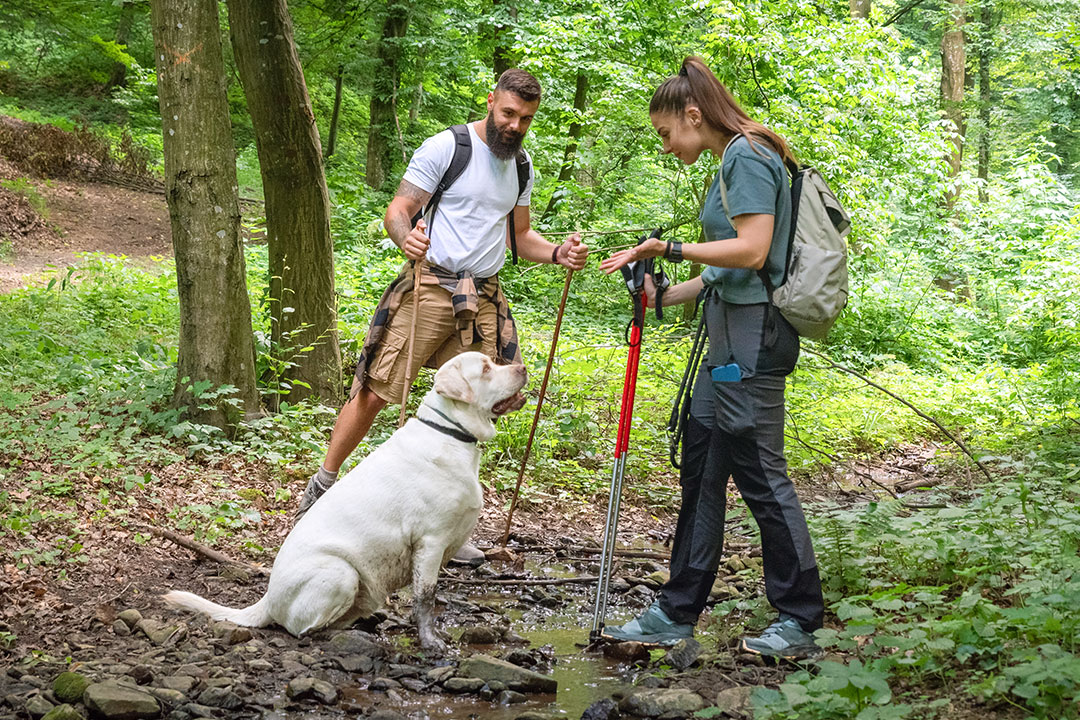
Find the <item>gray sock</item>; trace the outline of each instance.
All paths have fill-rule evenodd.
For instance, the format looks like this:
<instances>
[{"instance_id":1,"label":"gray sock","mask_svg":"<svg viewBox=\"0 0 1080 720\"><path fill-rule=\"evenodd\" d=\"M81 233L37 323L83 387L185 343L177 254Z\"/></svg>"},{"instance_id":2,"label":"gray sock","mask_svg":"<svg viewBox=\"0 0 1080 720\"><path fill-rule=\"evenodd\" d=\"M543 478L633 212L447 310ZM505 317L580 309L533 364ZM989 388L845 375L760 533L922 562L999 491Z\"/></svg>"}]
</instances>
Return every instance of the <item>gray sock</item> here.
<instances>
[{"instance_id":1,"label":"gray sock","mask_svg":"<svg viewBox=\"0 0 1080 720\"><path fill-rule=\"evenodd\" d=\"M321 465L317 472L316 477L318 484L324 488L328 488L335 483L338 477L338 472L331 472L327 470Z\"/></svg>"}]
</instances>

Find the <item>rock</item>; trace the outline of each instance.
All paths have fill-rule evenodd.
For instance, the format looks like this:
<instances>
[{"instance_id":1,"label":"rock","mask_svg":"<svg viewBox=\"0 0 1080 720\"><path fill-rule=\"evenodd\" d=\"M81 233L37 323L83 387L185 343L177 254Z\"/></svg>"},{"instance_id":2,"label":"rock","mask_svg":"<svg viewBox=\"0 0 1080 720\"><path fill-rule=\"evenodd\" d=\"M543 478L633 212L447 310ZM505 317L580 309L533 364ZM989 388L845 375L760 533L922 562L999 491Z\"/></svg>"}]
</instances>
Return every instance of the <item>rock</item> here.
<instances>
[{"instance_id":1,"label":"rock","mask_svg":"<svg viewBox=\"0 0 1080 720\"><path fill-rule=\"evenodd\" d=\"M395 711L386 709L380 709L382 710L377 710L368 716L367 720L406 720L407 717Z\"/></svg>"},{"instance_id":2,"label":"rock","mask_svg":"<svg viewBox=\"0 0 1080 720\"><path fill-rule=\"evenodd\" d=\"M246 665L249 670L258 673L269 673L273 671L274 667L273 663L261 658L256 658L247 661Z\"/></svg>"},{"instance_id":3,"label":"rock","mask_svg":"<svg viewBox=\"0 0 1080 720\"><path fill-rule=\"evenodd\" d=\"M682 671L692 666L702 653L703 649L699 642L692 638L688 638L680 641L668 651L665 657L665 661L678 671Z\"/></svg>"},{"instance_id":4,"label":"rock","mask_svg":"<svg viewBox=\"0 0 1080 720\"><path fill-rule=\"evenodd\" d=\"M642 662L647 663L650 659L650 653L648 648L644 644L637 642L616 642L603 645L603 653L606 657L617 660L629 662Z\"/></svg>"},{"instance_id":5,"label":"rock","mask_svg":"<svg viewBox=\"0 0 1080 720\"><path fill-rule=\"evenodd\" d=\"M187 637L187 627L182 624L166 624L153 619L145 618L137 622L136 629L144 633L150 641L156 645L176 644Z\"/></svg>"},{"instance_id":6,"label":"rock","mask_svg":"<svg viewBox=\"0 0 1080 720\"><path fill-rule=\"evenodd\" d=\"M746 565L742 559L737 555L729 558L725 564L730 573L736 573L746 569Z\"/></svg>"},{"instance_id":7,"label":"rock","mask_svg":"<svg viewBox=\"0 0 1080 720\"><path fill-rule=\"evenodd\" d=\"M130 636L132 632L130 626L120 619L116 619L112 624L112 628L115 635L123 637Z\"/></svg>"},{"instance_id":8,"label":"rock","mask_svg":"<svg viewBox=\"0 0 1080 720\"><path fill-rule=\"evenodd\" d=\"M522 693L511 690L506 690L499 692L495 700L500 705L507 705L523 703L527 701L527 697Z\"/></svg>"},{"instance_id":9,"label":"rock","mask_svg":"<svg viewBox=\"0 0 1080 720\"><path fill-rule=\"evenodd\" d=\"M244 705L243 700L230 689L223 687L209 687L199 695L197 702L198 704L232 710L238 709Z\"/></svg>"},{"instance_id":10,"label":"rock","mask_svg":"<svg viewBox=\"0 0 1080 720\"><path fill-rule=\"evenodd\" d=\"M456 667L452 665L446 665L448 666L434 667L427 671L426 677L429 681L441 684L455 675L456 671Z\"/></svg>"},{"instance_id":11,"label":"rock","mask_svg":"<svg viewBox=\"0 0 1080 720\"><path fill-rule=\"evenodd\" d=\"M391 663L387 669L386 676L395 679L400 679L406 677L418 677L420 674L420 669L411 665L396 663Z\"/></svg>"},{"instance_id":12,"label":"rock","mask_svg":"<svg viewBox=\"0 0 1080 720\"><path fill-rule=\"evenodd\" d=\"M27 699L24 706L29 715L34 718L39 718L45 715L54 709L54 705L40 694L35 694Z\"/></svg>"},{"instance_id":13,"label":"rock","mask_svg":"<svg viewBox=\"0 0 1080 720\"><path fill-rule=\"evenodd\" d=\"M422 692L428 689L428 683L417 678L408 677L400 679L400 682L403 687L414 692Z\"/></svg>"},{"instance_id":14,"label":"rock","mask_svg":"<svg viewBox=\"0 0 1080 720\"><path fill-rule=\"evenodd\" d=\"M713 600L718 600L725 599L737 596L739 593L737 589L726 583L720 578L716 578L709 593L709 598Z\"/></svg>"},{"instance_id":15,"label":"rock","mask_svg":"<svg viewBox=\"0 0 1080 720\"><path fill-rule=\"evenodd\" d=\"M207 677L208 674L206 669L200 665L190 664L184 664L174 670L174 676L188 676L201 679ZM191 658L191 660L195 660L195 658Z\"/></svg>"},{"instance_id":16,"label":"rock","mask_svg":"<svg viewBox=\"0 0 1080 720\"><path fill-rule=\"evenodd\" d=\"M581 720L617 720L620 716L617 703L608 697L595 702L586 709L581 716Z\"/></svg>"},{"instance_id":17,"label":"rock","mask_svg":"<svg viewBox=\"0 0 1080 720\"><path fill-rule=\"evenodd\" d=\"M486 683L483 679L474 677L451 677L443 683L443 687L449 692L456 693L478 693L481 689L485 687Z\"/></svg>"},{"instance_id":18,"label":"rock","mask_svg":"<svg viewBox=\"0 0 1080 720\"><path fill-rule=\"evenodd\" d=\"M178 710L186 714L187 717L216 718L220 715L218 709L193 703L188 703Z\"/></svg>"},{"instance_id":19,"label":"rock","mask_svg":"<svg viewBox=\"0 0 1080 720\"><path fill-rule=\"evenodd\" d=\"M497 680L505 683L508 688L519 692L552 693L557 692L557 681L553 678L517 666L511 663L486 655L474 655L461 662L458 673L461 677L479 677L486 681Z\"/></svg>"},{"instance_id":20,"label":"rock","mask_svg":"<svg viewBox=\"0 0 1080 720\"><path fill-rule=\"evenodd\" d=\"M186 675L173 675L161 678L160 682L163 687L183 693L188 693L192 691L199 682L194 678Z\"/></svg>"},{"instance_id":21,"label":"rock","mask_svg":"<svg viewBox=\"0 0 1080 720\"><path fill-rule=\"evenodd\" d=\"M292 700L314 699L323 704L336 704L338 697L338 691L332 684L312 677L296 678L289 682L286 691L287 696Z\"/></svg>"},{"instance_id":22,"label":"rock","mask_svg":"<svg viewBox=\"0 0 1080 720\"><path fill-rule=\"evenodd\" d=\"M39 690L46 688L48 684L40 678L34 675L24 674L20 679L21 682Z\"/></svg>"},{"instance_id":23,"label":"rock","mask_svg":"<svg viewBox=\"0 0 1080 720\"><path fill-rule=\"evenodd\" d=\"M138 685L148 685L154 678L153 671L145 665L136 665L131 668L126 675L130 676Z\"/></svg>"},{"instance_id":24,"label":"rock","mask_svg":"<svg viewBox=\"0 0 1080 720\"><path fill-rule=\"evenodd\" d=\"M164 704L170 707L177 707L189 700L184 693L166 688L148 688L148 691Z\"/></svg>"},{"instance_id":25,"label":"rock","mask_svg":"<svg viewBox=\"0 0 1080 720\"><path fill-rule=\"evenodd\" d=\"M750 715L751 711L750 704L750 699L755 686L736 686L721 691L717 694L716 701L716 706L726 713L738 717Z\"/></svg>"},{"instance_id":26,"label":"rock","mask_svg":"<svg viewBox=\"0 0 1080 720\"><path fill-rule=\"evenodd\" d=\"M247 642L253 638L252 632L249 628L237 626L236 624L229 622L216 622L211 626L211 630L215 638L224 639L228 645L235 645Z\"/></svg>"},{"instance_id":27,"label":"rock","mask_svg":"<svg viewBox=\"0 0 1080 720\"><path fill-rule=\"evenodd\" d=\"M613 593L624 593L630 590L632 586L627 578L620 576L611 580L609 584L609 591Z\"/></svg>"},{"instance_id":28,"label":"rock","mask_svg":"<svg viewBox=\"0 0 1080 720\"><path fill-rule=\"evenodd\" d=\"M504 660L518 666L528 668L534 668L538 664L537 660L529 651L522 649L513 649L505 654L503 657Z\"/></svg>"},{"instance_id":29,"label":"rock","mask_svg":"<svg viewBox=\"0 0 1080 720\"><path fill-rule=\"evenodd\" d=\"M393 679L385 677L377 677L371 681L368 687L369 690L378 691L387 691L400 688L401 684L397 681Z\"/></svg>"},{"instance_id":30,"label":"rock","mask_svg":"<svg viewBox=\"0 0 1080 720\"><path fill-rule=\"evenodd\" d=\"M358 630L347 630L339 633L332 637L326 652L341 655L352 654L365 655L372 658L383 658L387 652L373 640L371 635Z\"/></svg>"},{"instance_id":31,"label":"rock","mask_svg":"<svg viewBox=\"0 0 1080 720\"><path fill-rule=\"evenodd\" d=\"M529 710L515 716L514 720L565 720L564 716L556 713L533 710Z\"/></svg>"},{"instance_id":32,"label":"rock","mask_svg":"<svg viewBox=\"0 0 1080 720\"><path fill-rule=\"evenodd\" d=\"M341 669L347 672L356 673L370 673L374 667L374 661L369 657L364 655L351 654L333 658L333 662Z\"/></svg>"},{"instance_id":33,"label":"rock","mask_svg":"<svg viewBox=\"0 0 1080 720\"><path fill-rule=\"evenodd\" d=\"M114 682L104 682L89 685L85 690L83 702L90 711L91 715L108 720L137 720L143 718L157 718L161 712L160 702L152 695L140 689L121 685Z\"/></svg>"},{"instance_id":34,"label":"rock","mask_svg":"<svg viewBox=\"0 0 1080 720\"><path fill-rule=\"evenodd\" d=\"M663 715L670 717L688 717L705 706L704 700L694 692L681 688L669 689L647 689L639 690L624 698L619 705L620 711L642 717L658 718Z\"/></svg>"},{"instance_id":35,"label":"rock","mask_svg":"<svg viewBox=\"0 0 1080 720\"><path fill-rule=\"evenodd\" d=\"M460 638L460 643L471 644L492 644L497 643L501 635L496 629L488 626L472 626L465 629Z\"/></svg>"},{"instance_id":36,"label":"rock","mask_svg":"<svg viewBox=\"0 0 1080 720\"><path fill-rule=\"evenodd\" d=\"M117 618L125 623L129 629L134 629L143 618L140 611L136 609L126 609L117 614Z\"/></svg>"},{"instance_id":37,"label":"rock","mask_svg":"<svg viewBox=\"0 0 1080 720\"><path fill-rule=\"evenodd\" d=\"M83 694L85 690L91 683L89 679L79 673L73 672L63 672L54 680L53 687L53 692L57 699L62 703L77 703L82 701Z\"/></svg>"},{"instance_id":38,"label":"rock","mask_svg":"<svg viewBox=\"0 0 1080 720\"><path fill-rule=\"evenodd\" d=\"M669 580L669 572L665 570L658 570L640 580L640 584L652 589L657 589Z\"/></svg>"},{"instance_id":39,"label":"rock","mask_svg":"<svg viewBox=\"0 0 1080 720\"><path fill-rule=\"evenodd\" d=\"M82 715L70 704L62 704L55 707L43 716L41 720L84 720Z\"/></svg>"}]
</instances>

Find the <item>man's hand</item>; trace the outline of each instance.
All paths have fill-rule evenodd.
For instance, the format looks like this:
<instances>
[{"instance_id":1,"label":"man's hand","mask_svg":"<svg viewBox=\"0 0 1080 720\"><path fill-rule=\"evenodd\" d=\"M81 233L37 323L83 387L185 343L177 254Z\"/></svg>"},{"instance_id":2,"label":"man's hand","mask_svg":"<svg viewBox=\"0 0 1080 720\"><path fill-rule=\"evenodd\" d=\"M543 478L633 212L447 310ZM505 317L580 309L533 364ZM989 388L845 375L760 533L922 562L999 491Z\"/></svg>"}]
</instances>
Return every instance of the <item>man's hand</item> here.
<instances>
[{"instance_id":1,"label":"man's hand","mask_svg":"<svg viewBox=\"0 0 1080 720\"><path fill-rule=\"evenodd\" d=\"M571 270L580 271L585 267L589 253L589 249L582 241L579 233L574 233L567 238L559 248L557 254L557 263Z\"/></svg>"},{"instance_id":2,"label":"man's hand","mask_svg":"<svg viewBox=\"0 0 1080 720\"><path fill-rule=\"evenodd\" d=\"M402 244L401 248L406 257L414 261L419 261L424 259L430 244L430 239L425 235L426 227L426 222L421 218L417 223L415 227L411 229Z\"/></svg>"}]
</instances>

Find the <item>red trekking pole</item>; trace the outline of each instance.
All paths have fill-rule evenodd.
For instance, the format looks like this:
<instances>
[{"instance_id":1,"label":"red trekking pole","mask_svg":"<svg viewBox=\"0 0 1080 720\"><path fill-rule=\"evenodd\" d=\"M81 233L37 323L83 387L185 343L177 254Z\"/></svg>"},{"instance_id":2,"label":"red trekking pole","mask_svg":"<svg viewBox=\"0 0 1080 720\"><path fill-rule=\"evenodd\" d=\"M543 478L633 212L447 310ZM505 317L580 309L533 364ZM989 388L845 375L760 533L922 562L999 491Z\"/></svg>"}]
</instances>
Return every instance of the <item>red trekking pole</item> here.
<instances>
[{"instance_id":1,"label":"red trekking pole","mask_svg":"<svg viewBox=\"0 0 1080 720\"><path fill-rule=\"evenodd\" d=\"M595 643L599 639L603 631L607 607L611 570L614 554L623 480L627 455L647 300L644 291L645 265L636 261L621 269L632 299L634 314L629 330L628 342L629 346L620 411L619 425L615 449L615 460L612 475L600 565L600 571L592 626L590 632L590 641ZM661 230L655 230L651 237L659 237Z\"/></svg>"}]
</instances>

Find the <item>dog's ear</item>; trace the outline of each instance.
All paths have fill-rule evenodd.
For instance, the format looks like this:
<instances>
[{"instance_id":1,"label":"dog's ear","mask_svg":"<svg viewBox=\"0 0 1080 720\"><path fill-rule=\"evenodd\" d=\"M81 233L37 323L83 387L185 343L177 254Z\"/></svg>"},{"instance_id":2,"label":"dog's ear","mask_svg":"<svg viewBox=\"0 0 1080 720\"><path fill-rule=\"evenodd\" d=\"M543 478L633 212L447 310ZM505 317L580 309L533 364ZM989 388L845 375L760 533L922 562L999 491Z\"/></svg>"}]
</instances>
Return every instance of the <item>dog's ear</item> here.
<instances>
[{"instance_id":1,"label":"dog's ear","mask_svg":"<svg viewBox=\"0 0 1080 720\"><path fill-rule=\"evenodd\" d=\"M437 393L447 398L471 404L475 399L474 391L462 372L459 363L452 363L443 366L436 374L434 388Z\"/></svg>"}]
</instances>

